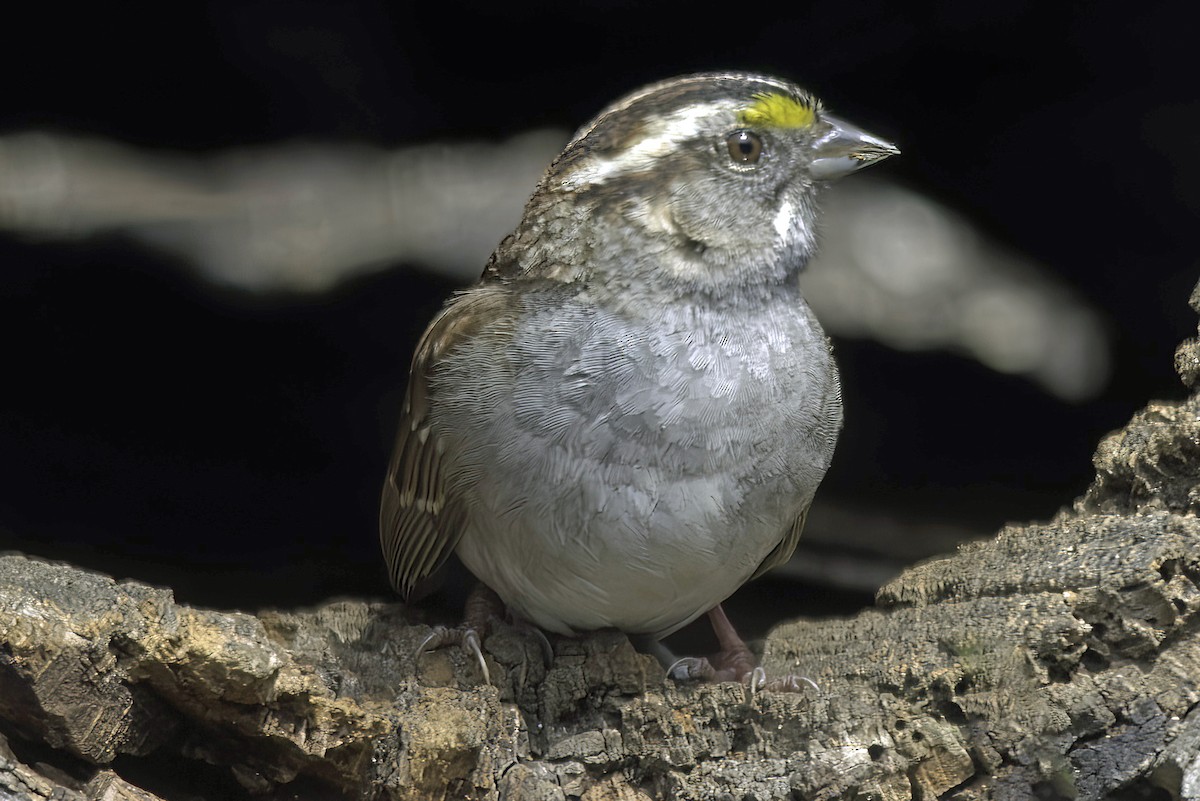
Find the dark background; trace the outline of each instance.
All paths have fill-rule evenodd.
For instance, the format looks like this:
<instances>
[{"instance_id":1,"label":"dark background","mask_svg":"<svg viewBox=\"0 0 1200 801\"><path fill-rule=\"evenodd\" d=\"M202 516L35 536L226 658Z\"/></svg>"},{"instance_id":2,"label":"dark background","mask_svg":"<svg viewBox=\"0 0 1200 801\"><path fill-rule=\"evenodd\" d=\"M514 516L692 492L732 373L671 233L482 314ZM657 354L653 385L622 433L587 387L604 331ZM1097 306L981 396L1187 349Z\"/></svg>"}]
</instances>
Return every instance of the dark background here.
<instances>
[{"instance_id":1,"label":"dark background","mask_svg":"<svg viewBox=\"0 0 1200 801\"><path fill-rule=\"evenodd\" d=\"M886 2L477 4L451 3L314 3L166 4L138 16L101 3L52 11L5 26L1 51L0 134L35 129L95 135L154 149L203 154L234 146L304 140L397 146L509 135L536 126L575 127L616 96L651 80L695 70L749 67L797 79L846 117L900 143L905 155L876 168L958 210L999 241L1045 265L1106 315L1114 344L1115 376L1101 397L1080 405L1063 404L1027 382L946 354L899 354L870 342L836 341L846 387L848 425L821 499L901 516L952 521L985 533L1005 522L1048 517L1087 485L1094 444L1149 399L1183 396L1172 369L1172 348L1196 328L1185 298L1200 273L1194 245L1200 163L1194 37L1182 8L1150 3L1073 9L1062 3L944 4L917 12ZM413 342L451 286L408 265L354 282L323 298L260 298L204 286L171 259L112 236L48 245L0 234L0 548L18 549L172 587L183 601L224 608L303 605L334 595L388 596L375 538L376 502ZM852 610L870 597L797 588L784 613Z\"/></svg>"}]
</instances>

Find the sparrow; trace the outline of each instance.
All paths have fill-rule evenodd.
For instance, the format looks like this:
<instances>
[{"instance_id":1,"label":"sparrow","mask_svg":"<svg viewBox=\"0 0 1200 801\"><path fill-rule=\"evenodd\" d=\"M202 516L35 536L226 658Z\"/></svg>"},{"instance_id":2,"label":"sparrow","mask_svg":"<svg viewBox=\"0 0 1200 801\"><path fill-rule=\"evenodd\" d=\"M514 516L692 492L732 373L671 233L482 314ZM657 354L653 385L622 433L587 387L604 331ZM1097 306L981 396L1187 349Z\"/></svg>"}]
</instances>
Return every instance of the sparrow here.
<instances>
[{"instance_id":1,"label":"sparrow","mask_svg":"<svg viewBox=\"0 0 1200 801\"><path fill-rule=\"evenodd\" d=\"M393 586L408 601L420 597L452 552L517 618L563 636L613 627L652 644L708 613L722 649L714 659L688 658L671 664L674 678L763 682L765 678L720 606L738 587L791 558L816 491L829 466L843 420L839 378L829 341L801 294L797 278L817 250L820 199L830 181L898 153L897 147L826 111L819 99L791 82L747 72L713 72L673 78L633 91L584 125L544 174L515 230L500 242L476 284L454 295L428 326L413 356L396 442L382 492L379 536ZM454 640L467 645L487 672L478 643L485 621L469 614L465 626L431 635L431 646Z\"/></svg>"}]
</instances>

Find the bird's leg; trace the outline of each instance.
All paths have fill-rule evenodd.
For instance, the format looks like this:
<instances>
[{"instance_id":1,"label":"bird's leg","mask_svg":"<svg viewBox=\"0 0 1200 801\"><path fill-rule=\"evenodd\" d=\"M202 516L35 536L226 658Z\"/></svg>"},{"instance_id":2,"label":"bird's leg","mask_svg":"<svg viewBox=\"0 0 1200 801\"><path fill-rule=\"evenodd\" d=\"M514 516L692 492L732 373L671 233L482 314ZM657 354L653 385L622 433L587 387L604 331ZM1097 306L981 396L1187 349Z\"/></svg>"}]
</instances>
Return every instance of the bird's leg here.
<instances>
[{"instance_id":1,"label":"bird's leg","mask_svg":"<svg viewBox=\"0 0 1200 801\"><path fill-rule=\"evenodd\" d=\"M481 642L492 626L492 621L503 614L505 607L499 596L482 582L478 582L469 593L464 605L464 616L461 624L452 628L439 625L433 627L431 634L419 645L415 656L418 661L423 653L454 644L458 645L478 663L486 683L491 684L490 673L482 653Z\"/></svg>"},{"instance_id":2,"label":"bird's leg","mask_svg":"<svg viewBox=\"0 0 1200 801\"><path fill-rule=\"evenodd\" d=\"M703 657L687 657L676 660L667 668L668 676L679 681L704 681L708 682L741 681L747 679L756 667L754 656L733 627L720 604L708 611L709 618L721 650L710 659Z\"/></svg>"},{"instance_id":3,"label":"bird's leg","mask_svg":"<svg viewBox=\"0 0 1200 801\"><path fill-rule=\"evenodd\" d=\"M774 691L797 692L805 685L818 689L816 684L806 677L791 675L779 679L769 680L747 645L734 628L720 604L707 612L720 648L711 661L702 657L689 657L675 661L668 669L668 676L676 680L696 680L712 682L737 681L748 685L752 691L765 689Z\"/></svg>"},{"instance_id":4,"label":"bird's leg","mask_svg":"<svg viewBox=\"0 0 1200 801\"><path fill-rule=\"evenodd\" d=\"M717 638L720 650L715 656L716 681L745 681L757 666L756 659L745 642L736 631L720 604L708 612L710 623Z\"/></svg>"},{"instance_id":5,"label":"bird's leg","mask_svg":"<svg viewBox=\"0 0 1200 801\"><path fill-rule=\"evenodd\" d=\"M710 659L702 657L689 657L677 660L668 670L668 675L678 680L697 680L715 682L747 680L756 667L754 656L747 645L737 633L720 603L707 613L721 650Z\"/></svg>"}]
</instances>

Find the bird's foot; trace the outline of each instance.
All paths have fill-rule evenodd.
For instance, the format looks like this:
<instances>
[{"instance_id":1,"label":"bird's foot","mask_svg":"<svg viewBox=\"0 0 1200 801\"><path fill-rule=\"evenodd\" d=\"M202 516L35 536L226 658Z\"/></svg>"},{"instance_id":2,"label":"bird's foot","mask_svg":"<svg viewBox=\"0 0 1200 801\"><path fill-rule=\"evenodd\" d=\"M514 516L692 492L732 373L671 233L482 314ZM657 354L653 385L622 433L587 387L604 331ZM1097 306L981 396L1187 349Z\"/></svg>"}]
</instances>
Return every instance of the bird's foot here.
<instances>
[{"instance_id":1,"label":"bird's foot","mask_svg":"<svg viewBox=\"0 0 1200 801\"><path fill-rule=\"evenodd\" d=\"M485 683L491 684L490 672L483 654L481 644L483 639L491 629L493 621L503 614L505 607L502 601L492 590L482 583L477 583L468 595L464 607L464 618L461 624L453 628L439 625L433 627L430 635L423 640L416 650L415 658L418 662L424 653L452 645L457 645L479 665Z\"/></svg>"},{"instance_id":2,"label":"bird's foot","mask_svg":"<svg viewBox=\"0 0 1200 801\"><path fill-rule=\"evenodd\" d=\"M465 602L463 622L457 627L434 626L431 632L417 648L415 656L418 662L422 654L452 645L460 646L470 660L477 663L486 683L491 684L490 670L482 652L482 641L491 632L496 621L504 619L506 609L505 604L492 590L482 583L477 583ZM511 622L514 627L531 635L536 641L545 667L549 668L553 660L553 648L545 634L535 625L515 615L511 615Z\"/></svg>"},{"instance_id":3,"label":"bird's foot","mask_svg":"<svg viewBox=\"0 0 1200 801\"><path fill-rule=\"evenodd\" d=\"M545 633L537 626L518 616L513 614L510 621L515 628L532 636L537 643L544 667L549 670L553 662L554 654L553 647Z\"/></svg>"},{"instance_id":4,"label":"bird's foot","mask_svg":"<svg viewBox=\"0 0 1200 801\"><path fill-rule=\"evenodd\" d=\"M476 627L465 624L452 628L439 625L433 627L430 635L426 637L416 649L415 658L419 662L421 655L450 645L458 645L472 658L477 662L486 683L491 684L490 672L482 653L480 632Z\"/></svg>"},{"instance_id":5,"label":"bird's foot","mask_svg":"<svg viewBox=\"0 0 1200 801\"><path fill-rule=\"evenodd\" d=\"M736 632L719 604L708 613L722 649L711 660L703 657L686 657L674 661L667 670L668 677L676 681L687 681L717 682L736 681L746 685L752 693L765 690L776 692L801 692L806 686L819 690L815 682L806 677L793 675L770 679L749 648Z\"/></svg>"},{"instance_id":6,"label":"bird's foot","mask_svg":"<svg viewBox=\"0 0 1200 801\"><path fill-rule=\"evenodd\" d=\"M723 644L722 649L710 659L705 657L687 657L676 660L668 669L668 676L677 681L725 682L732 681L748 682L752 673L762 669L757 667L756 659L745 642L735 635L735 640Z\"/></svg>"},{"instance_id":7,"label":"bird's foot","mask_svg":"<svg viewBox=\"0 0 1200 801\"><path fill-rule=\"evenodd\" d=\"M819 691L819 686L810 678L792 674L772 679L760 665L744 671L734 667L715 667L709 659L702 657L687 657L675 661L668 669L667 676L676 682L717 682L734 681L744 684L753 692L765 691L778 692L801 692L808 688ZM719 655L717 664L721 664Z\"/></svg>"}]
</instances>

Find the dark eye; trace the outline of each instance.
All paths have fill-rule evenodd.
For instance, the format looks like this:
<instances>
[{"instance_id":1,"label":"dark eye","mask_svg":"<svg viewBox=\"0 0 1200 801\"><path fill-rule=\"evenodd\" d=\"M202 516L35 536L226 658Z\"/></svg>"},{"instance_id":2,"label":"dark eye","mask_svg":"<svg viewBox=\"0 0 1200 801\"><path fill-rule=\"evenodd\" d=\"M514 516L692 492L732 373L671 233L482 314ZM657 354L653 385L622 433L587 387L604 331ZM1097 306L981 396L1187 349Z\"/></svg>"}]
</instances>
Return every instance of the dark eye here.
<instances>
[{"instance_id":1,"label":"dark eye","mask_svg":"<svg viewBox=\"0 0 1200 801\"><path fill-rule=\"evenodd\" d=\"M730 157L735 164L752 165L757 163L761 157L763 146L761 138L756 134L747 130L739 130L730 134L726 140L727 149Z\"/></svg>"}]
</instances>

